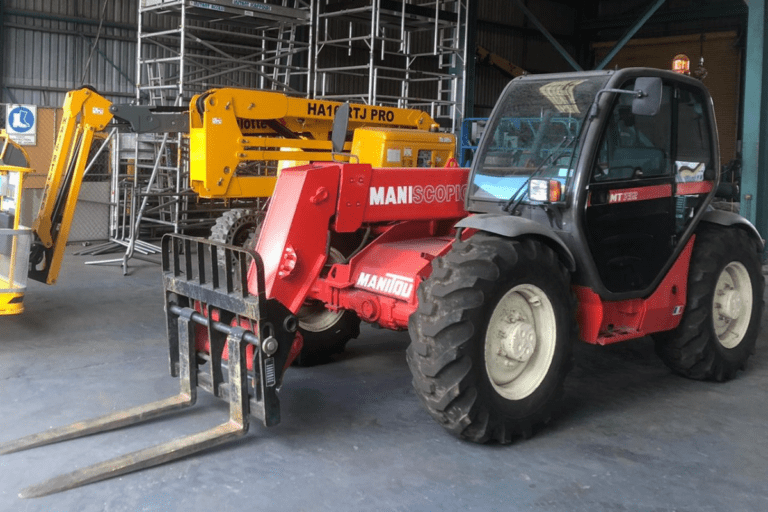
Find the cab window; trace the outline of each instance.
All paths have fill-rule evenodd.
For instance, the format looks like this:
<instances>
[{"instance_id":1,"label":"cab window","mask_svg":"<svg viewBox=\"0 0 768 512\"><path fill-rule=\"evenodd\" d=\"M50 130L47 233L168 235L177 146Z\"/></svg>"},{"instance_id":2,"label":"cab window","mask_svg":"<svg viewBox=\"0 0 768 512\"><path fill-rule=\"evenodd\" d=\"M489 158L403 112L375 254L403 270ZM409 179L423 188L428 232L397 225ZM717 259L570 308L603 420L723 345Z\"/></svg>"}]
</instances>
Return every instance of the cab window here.
<instances>
[{"instance_id":1,"label":"cab window","mask_svg":"<svg viewBox=\"0 0 768 512\"><path fill-rule=\"evenodd\" d=\"M670 156L671 152L671 89L667 85L663 88L661 108L656 116L641 116L632 113L633 96L629 94L619 94L611 112L599 150L598 157L592 177L595 182L659 177L671 174ZM631 81L622 88L632 91L635 81Z\"/></svg>"},{"instance_id":2,"label":"cab window","mask_svg":"<svg viewBox=\"0 0 768 512\"><path fill-rule=\"evenodd\" d=\"M681 235L689 225L696 213L703 205L708 192L712 188L716 174L716 164L713 160L710 130L706 107L705 99L699 91L680 88L678 92L677 111L677 133L675 163L675 233Z\"/></svg>"}]
</instances>

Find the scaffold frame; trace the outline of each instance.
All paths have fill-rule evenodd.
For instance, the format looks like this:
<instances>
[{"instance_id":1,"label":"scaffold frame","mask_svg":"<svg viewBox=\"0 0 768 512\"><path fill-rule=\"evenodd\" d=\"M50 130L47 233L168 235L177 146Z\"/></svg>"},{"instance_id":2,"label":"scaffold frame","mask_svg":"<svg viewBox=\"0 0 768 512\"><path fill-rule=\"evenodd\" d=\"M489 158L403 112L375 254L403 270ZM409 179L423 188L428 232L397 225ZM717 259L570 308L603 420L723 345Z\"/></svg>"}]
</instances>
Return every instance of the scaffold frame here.
<instances>
[{"instance_id":1,"label":"scaffold frame","mask_svg":"<svg viewBox=\"0 0 768 512\"><path fill-rule=\"evenodd\" d=\"M316 16L313 83L315 98L356 101L368 104L424 109L445 128L454 132L458 130L463 115L466 78L468 0L435 0L417 1L367 0L351 2L336 2L321 0ZM346 52L345 59L338 58L341 52ZM338 86L343 79L345 88ZM337 64L343 60L347 62L342 65Z\"/></svg>"},{"instance_id":2,"label":"scaffold frame","mask_svg":"<svg viewBox=\"0 0 768 512\"><path fill-rule=\"evenodd\" d=\"M156 106L185 107L195 95L217 87L238 87L278 91L307 97L311 80L314 2L310 0L276 0L268 2L249 0L210 0L203 2L188 0L140 0L138 13L136 75L136 103ZM127 274L127 259L160 252L160 247L141 238L153 239L163 232L181 233L193 229L203 229L213 224L211 213L224 210L227 205L199 200L189 188L188 153L188 137L186 133L138 134L133 161L118 164L131 169L130 179L115 181L117 189L112 191L113 196L123 198L117 203L122 210L114 213L112 219L123 219L113 242L127 248L121 263Z\"/></svg>"}]
</instances>

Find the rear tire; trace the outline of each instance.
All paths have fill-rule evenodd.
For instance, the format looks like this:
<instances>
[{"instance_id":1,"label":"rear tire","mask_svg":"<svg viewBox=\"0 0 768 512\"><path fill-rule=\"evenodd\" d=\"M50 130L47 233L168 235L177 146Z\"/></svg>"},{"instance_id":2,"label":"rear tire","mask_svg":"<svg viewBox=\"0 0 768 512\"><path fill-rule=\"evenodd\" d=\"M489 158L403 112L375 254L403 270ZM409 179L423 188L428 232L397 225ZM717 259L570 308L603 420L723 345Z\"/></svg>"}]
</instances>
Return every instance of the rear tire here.
<instances>
[{"instance_id":1,"label":"rear tire","mask_svg":"<svg viewBox=\"0 0 768 512\"><path fill-rule=\"evenodd\" d=\"M418 287L419 306L408 322L411 342L407 350L407 358L413 377L414 389L431 416L452 434L476 442L496 441L507 444L516 436L529 437L535 427L549 421L562 395L564 378L572 366L572 343L575 338L575 303L570 287L570 275L551 248L534 239L510 240L479 232L467 240L455 242L450 252L432 262L432 275Z\"/></svg>"},{"instance_id":2,"label":"rear tire","mask_svg":"<svg viewBox=\"0 0 768 512\"><path fill-rule=\"evenodd\" d=\"M677 373L693 379L723 381L732 379L738 371L745 368L747 360L754 352L763 306L764 279L757 244L741 229L702 223L698 230L690 266L686 308L680 324L675 330L655 335L656 351L666 365Z\"/></svg>"},{"instance_id":3,"label":"rear tire","mask_svg":"<svg viewBox=\"0 0 768 512\"><path fill-rule=\"evenodd\" d=\"M358 337L360 332L360 318L351 310L332 311L326 308L324 304L318 301L307 301L297 313L298 329L303 338L303 347L294 362L297 366L308 367L328 362L333 355L343 352L347 344L350 340ZM337 263L344 259L342 255L338 250L331 247L329 257L329 264Z\"/></svg>"},{"instance_id":4,"label":"rear tire","mask_svg":"<svg viewBox=\"0 0 768 512\"><path fill-rule=\"evenodd\" d=\"M294 361L297 366L308 367L329 362L333 355L344 352L346 345L350 340L358 337L360 332L360 318L352 311L344 310L337 316L331 326L320 331L308 330L306 323L299 322L299 331L303 337L303 346L301 351Z\"/></svg>"}]
</instances>

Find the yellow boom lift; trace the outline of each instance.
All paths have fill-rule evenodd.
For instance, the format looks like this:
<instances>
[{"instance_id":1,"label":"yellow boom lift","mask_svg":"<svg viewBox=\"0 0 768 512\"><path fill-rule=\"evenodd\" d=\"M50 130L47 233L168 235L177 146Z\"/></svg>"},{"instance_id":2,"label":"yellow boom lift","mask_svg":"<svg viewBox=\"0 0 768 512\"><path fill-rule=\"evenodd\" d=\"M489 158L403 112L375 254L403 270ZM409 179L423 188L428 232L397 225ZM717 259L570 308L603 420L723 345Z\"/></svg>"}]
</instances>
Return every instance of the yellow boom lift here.
<instances>
[{"instance_id":1,"label":"yellow boom lift","mask_svg":"<svg viewBox=\"0 0 768 512\"><path fill-rule=\"evenodd\" d=\"M190 154L190 188L201 198L226 200L270 197L280 168L310 161L354 160L380 167L445 167L454 156L455 140L454 135L437 132L438 126L429 115L419 110L365 105L350 105L347 140L341 153L334 153L330 139L335 113L342 103L290 97L280 93L246 89L215 89L194 97L187 108L138 106L113 104L92 89L85 88L68 92L63 107L63 115L39 211L32 227L35 237L31 250L29 278L54 285L59 272L90 150L96 133L116 127L138 133L187 133L197 149ZM259 221L259 211L232 208L218 220L212 231L212 239L243 245Z\"/></svg>"},{"instance_id":2,"label":"yellow boom lift","mask_svg":"<svg viewBox=\"0 0 768 512\"><path fill-rule=\"evenodd\" d=\"M199 197L213 199L267 198L271 196L280 168L291 167L314 161L355 160L378 167L443 167L455 156L455 137L451 134L439 133L437 123L427 114L418 110L350 104L347 139L342 154L333 155L330 135L336 112L342 103L291 97L280 93L229 88L213 90L193 98L190 104L190 130L191 146L197 148L190 156L190 186ZM217 219L211 231L212 240L240 246L245 245L259 223L262 213L255 209L232 208Z\"/></svg>"},{"instance_id":3,"label":"yellow boom lift","mask_svg":"<svg viewBox=\"0 0 768 512\"><path fill-rule=\"evenodd\" d=\"M156 112L153 108L128 105L115 105L91 89L84 88L67 93L63 107L63 113L39 209L32 226L34 237L30 254L29 277L47 284L55 284L59 273L90 151L96 133L115 126L127 127L132 131L145 133L154 132L186 131L188 124L184 112Z\"/></svg>"}]
</instances>

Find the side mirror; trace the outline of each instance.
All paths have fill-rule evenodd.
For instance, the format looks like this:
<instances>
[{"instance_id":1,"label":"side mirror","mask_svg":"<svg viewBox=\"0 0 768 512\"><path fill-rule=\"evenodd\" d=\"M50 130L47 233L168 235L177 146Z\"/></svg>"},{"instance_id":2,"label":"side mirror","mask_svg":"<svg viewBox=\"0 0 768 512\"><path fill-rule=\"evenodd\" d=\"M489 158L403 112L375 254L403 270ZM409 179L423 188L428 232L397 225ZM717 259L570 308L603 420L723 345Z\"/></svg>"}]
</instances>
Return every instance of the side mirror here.
<instances>
[{"instance_id":1,"label":"side mirror","mask_svg":"<svg viewBox=\"0 0 768 512\"><path fill-rule=\"evenodd\" d=\"M640 77L636 79L634 90L637 95L633 100L632 105L632 113L636 115L647 116L655 116L658 112L660 108L662 95L662 82L661 78L655 77Z\"/></svg>"},{"instance_id":2,"label":"side mirror","mask_svg":"<svg viewBox=\"0 0 768 512\"><path fill-rule=\"evenodd\" d=\"M345 103L338 107L336 111L331 133L332 151L335 153L339 153L343 152L344 145L346 138L347 130L349 122L350 108L349 103Z\"/></svg>"}]
</instances>

